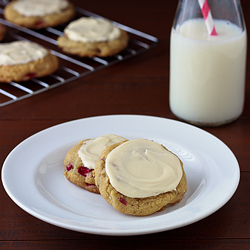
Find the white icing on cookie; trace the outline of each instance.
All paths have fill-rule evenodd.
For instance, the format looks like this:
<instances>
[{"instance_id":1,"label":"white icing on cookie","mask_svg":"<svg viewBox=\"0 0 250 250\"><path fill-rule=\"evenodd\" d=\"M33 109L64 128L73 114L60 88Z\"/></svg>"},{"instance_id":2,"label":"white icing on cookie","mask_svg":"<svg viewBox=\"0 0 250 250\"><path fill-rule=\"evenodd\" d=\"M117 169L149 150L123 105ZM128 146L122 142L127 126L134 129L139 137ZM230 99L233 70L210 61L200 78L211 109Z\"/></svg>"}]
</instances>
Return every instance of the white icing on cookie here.
<instances>
[{"instance_id":1,"label":"white icing on cookie","mask_svg":"<svg viewBox=\"0 0 250 250\"><path fill-rule=\"evenodd\" d=\"M28 63L28 62L37 60L44 57L48 54L48 50L38 44L33 42L19 41L14 41L16 42L6 43L0 44L0 65L12 65L23 64Z\"/></svg>"},{"instance_id":2,"label":"white icing on cookie","mask_svg":"<svg viewBox=\"0 0 250 250\"><path fill-rule=\"evenodd\" d=\"M126 139L122 137L116 135L110 134L106 135L104 135L94 139L87 140L82 146L78 152L78 154L82 161L85 167L92 169L96 168L95 167L95 164L99 159L102 152L106 147L119 142L125 141Z\"/></svg>"},{"instance_id":3,"label":"white icing on cookie","mask_svg":"<svg viewBox=\"0 0 250 250\"><path fill-rule=\"evenodd\" d=\"M66 0L19 0L15 3L14 3L12 7L19 13L25 16L43 16L49 14L58 13L62 11L64 9L68 7L68 1Z\"/></svg>"},{"instance_id":4,"label":"white icing on cookie","mask_svg":"<svg viewBox=\"0 0 250 250\"><path fill-rule=\"evenodd\" d=\"M183 174L182 170L181 163L178 157L155 142L144 139L134 139L126 142L117 147L108 154L105 166L107 174L113 187L119 192L129 197L136 198L143 198L153 196L175 190L181 179Z\"/></svg>"},{"instance_id":5,"label":"white icing on cookie","mask_svg":"<svg viewBox=\"0 0 250 250\"><path fill-rule=\"evenodd\" d=\"M121 33L120 29L112 24L111 22L105 19L101 18L91 18L84 17L72 22L68 25L64 31L64 32L70 40L76 41L87 42L99 42L113 40L119 37Z\"/></svg>"}]
</instances>

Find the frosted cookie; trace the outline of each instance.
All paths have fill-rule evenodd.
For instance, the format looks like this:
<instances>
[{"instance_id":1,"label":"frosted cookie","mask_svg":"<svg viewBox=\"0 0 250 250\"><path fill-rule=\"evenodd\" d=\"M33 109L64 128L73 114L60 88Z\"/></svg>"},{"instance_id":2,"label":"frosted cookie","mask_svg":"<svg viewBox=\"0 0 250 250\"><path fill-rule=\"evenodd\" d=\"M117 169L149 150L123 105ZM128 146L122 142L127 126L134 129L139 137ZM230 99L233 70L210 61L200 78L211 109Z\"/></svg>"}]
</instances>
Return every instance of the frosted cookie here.
<instances>
[{"instance_id":1,"label":"frosted cookie","mask_svg":"<svg viewBox=\"0 0 250 250\"><path fill-rule=\"evenodd\" d=\"M7 5L4 10L4 15L5 19L9 21L18 25L33 29L40 29L46 27L52 26L56 26L67 22L73 18L75 12L74 10L74 6L66 0L14 0Z\"/></svg>"},{"instance_id":2,"label":"frosted cookie","mask_svg":"<svg viewBox=\"0 0 250 250\"><path fill-rule=\"evenodd\" d=\"M96 165L94 173L95 177L95 182L103 198L117 210L125 214L141 216L149 215L158 211L162 211L167 206L173 205L179 202L183 197L187 189L186 177L181 160L174 154L166 149L164 146L160 145L155 142L143 139L136 139L129 141L109 146L105 149Z\"/></svg>"},{"instance_id":3,"label":"frosted cookie","mask_svg":"<svg viewBox=\"0 0 250 250\"><path fill-rule=\"evenodd\" d=\"M37 77L42 77L50 74L57 70L58 66L58 61L57 57L50 53L50 51L36 43L32 42L22 41L14 41L16 42L6 43L0 44L0 82L23 81L29 80L30 78Z\"/></svg>"},{"instance_id":4,"label":"frosted cookie","mask_svg":"<svg viewBox=\"0 0 250 250\"><path fill-rule=\"evenodd\" d=\"M71 149L70 149L65 158L64 163L64 174L68 180L83 188L87 190L95 193L99 193L99 191L95 184L94 176L93 175L93 171L95 167L95 163L98 161L102 151L108 146L113 144L119 142L126 140L125 138L110 134L108 135L101 136L95 139L87 139L81 141Z\"/></svg>"},{"instance_id":5,"label":"frosted cookie","mask_svg":"<svg viewBox=\"0 0 250 250\"><path fill-rule=\"evenodd\" d=\"M4 25L0 23L0 41L3 39L6 31L6 29Z\"/></svg>"},{"instance_id":6,"label":"frosted cookie","mask_svg":"<svg viewBox=\"0 0 250 250\"><path fill-rule=\"evenodd\" d=\"M126 48L128 43L128 34L124 31L115 26L109 21L102 18L83 17L72 22L66 27L64 31L64 35L58 38L58 46L65 52L83 57L90 57L96 56L105 57L114 55Z\"/></svg>"}]
</instances>

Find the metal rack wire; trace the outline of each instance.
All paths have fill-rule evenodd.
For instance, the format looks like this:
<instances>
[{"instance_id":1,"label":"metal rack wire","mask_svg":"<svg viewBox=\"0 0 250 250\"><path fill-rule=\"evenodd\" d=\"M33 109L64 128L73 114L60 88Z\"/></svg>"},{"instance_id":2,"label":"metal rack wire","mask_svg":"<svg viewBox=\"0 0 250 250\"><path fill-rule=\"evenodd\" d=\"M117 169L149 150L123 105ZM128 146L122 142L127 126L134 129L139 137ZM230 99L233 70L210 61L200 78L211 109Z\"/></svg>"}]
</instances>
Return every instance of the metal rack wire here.
<instances>
[{"instance_id":1,"label":"metal rack wire","mask_svg":"<svg viewBox=\"0 0 250 250\"><path fill-rule=\"evenodd\" d=\"M64 26L52 27L54 28L49 27L38 31L27 29L27 28L15 25L5 20L3 16L3 10L7 1L2 2L0 1L0 23L4 24L9 29L3 42L9 42L17 40L30 40L41 44L50 49L52 54L56 55L60 61L60 67L54 74L41 78L34 78L24 82L12 82L8 84L4 83L0 83L0 107L2 107L15 102L32 96L41 93L50 89L72 81L76 79L87 75L114 64L135 56L156 46L160 42L157 38L111 20L112 23L128 32L130 37L129 44L125 50L114 56L105 58L96 57L90 58L82 58L65 54L57 46L57 37L63 34ZM98 15L83 9L76 7L76 14L75 19L79 18L83 16L102 17Z\"/></svg>"}]
</instances>

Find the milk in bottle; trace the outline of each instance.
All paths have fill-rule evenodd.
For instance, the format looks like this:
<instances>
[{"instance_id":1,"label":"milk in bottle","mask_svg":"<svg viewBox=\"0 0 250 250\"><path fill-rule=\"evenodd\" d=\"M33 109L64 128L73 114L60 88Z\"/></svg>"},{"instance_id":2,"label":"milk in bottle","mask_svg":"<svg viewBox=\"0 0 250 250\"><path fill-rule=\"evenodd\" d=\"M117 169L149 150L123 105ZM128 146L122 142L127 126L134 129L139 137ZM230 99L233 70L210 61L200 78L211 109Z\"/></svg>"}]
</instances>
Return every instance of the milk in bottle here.
<instances>
[{"instance_id":1,"label":"milk in bottle","mask_svg":"<svg viewBox=\"0 0 250 250\"><path fill-rule=\"evenodd\" d=\"M246 53L246 31L242 31L238 26L226 21L214 20L219 36L209 36L205 27L204 20L199 18L187 21L177 28L178 32L172 28L171 41L170 95L170 106L173 113L177 116L185 120L200 124L215 124L224 123L237 118L241 113L243 109L244 97Z\"/></svg>"},{"instance_id":2,"label":"milk in bottle","mask_svg":"<svg viewBox=\"0 0 250 250\"><path fill-rule=\"evenodd\" d=\"M230 122L238 118L242 114L244 102L245 78L247 39L246 30L239 0L208 1L211 6L214 16L213 21L218 35L211 35L209 34L197 0L180 0L171 34L170 53L170 107L172 112L179 118L185 121L198 125L203 125L216 126Z\"/></svg>"}]
</instances>

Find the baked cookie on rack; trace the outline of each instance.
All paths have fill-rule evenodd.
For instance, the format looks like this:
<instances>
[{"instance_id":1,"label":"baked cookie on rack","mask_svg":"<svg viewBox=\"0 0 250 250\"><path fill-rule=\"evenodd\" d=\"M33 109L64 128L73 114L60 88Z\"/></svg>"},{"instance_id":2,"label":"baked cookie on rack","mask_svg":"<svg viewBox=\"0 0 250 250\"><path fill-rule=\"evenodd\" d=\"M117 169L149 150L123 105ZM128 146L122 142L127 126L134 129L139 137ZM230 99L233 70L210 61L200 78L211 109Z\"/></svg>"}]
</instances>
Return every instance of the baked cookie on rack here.
<instances>
[{"instance_id":1,"label":"baked cookie on rack","mask_svg":"<svg viewBox=\"0 0 250 250\"><path fill-rule=\"evenodd\" d=\"M71 20L75 13L73 4L66 0L14 0L7 5L4 10L4 15L5 19L15 24L26 27L26 28L37 29L56 26L67 22Z\"/></svg>"},{"instance_id":2,"label":"baked cookie on rack","mask_svg":"<svg viewBox=\"0 0 250 250\"><path fill-rule=\"evenodd\" d=\"M141 216L149 215L162 210L167 206L173 205L181 201L187 189L186 177L181 160L174 154L166 149L164 146L160 145L155 142L143 139L137 139L115 144L108 147L104 150L99 160L96 164L94 172L96 185L104 199L117 210L125 214Z\"/></svg>"},{"instance_id":3,"label":"baked cookie on rack","mask_svg":"<svg viewBox=\"0 0 250 250\"><path fill-rule=\"evenodd\" d=\"M6 27L2 24L0 22L0 41L2 41L6 32Z\"/></svg>"},{"instance_id":4,"label":"baked cookie on rack","mask_svg":"<svg viewBox=\"0 0 250 250\"><path fill-rule=\"evenodd\" d=\"M7 83L13 81L25 81L35 77L42 77L50 74L57 70L59 65L58 58L54 55L47 49L34 42L22 41L17 41L9 43L4 43L0 44L0 82L5 82Z\"/></svg>"},{"instance_id":5,"label":"baked cookie on rack","mask_svg":"<svg viewBox=\"0 0 250 250\"><path fill-rule=\"evenodd\" d=\"M64 35L58 38L58 46L65 52L83 57L87 57L91 58L95 56L104 57L113 56L127 47L129 38L127 32L121 29L114 25L109 21L103 18L83 17L79 19L72 22L66 27L64 31Z\"/></svg>"},{"instance_id":6,"label":"baked cookie on rack","mask_svg":"<svg viewBox=\"0 0 250 250\"><path fill-rule=\"evenodd\" d=\"M99 189L96 187L93 172L96 162L98 161L102 151L108 146L113 144L119 142L126 140L125 138L115 135L110 134L104 135L99 137L95 139L86 139L81 141L76 145L68 151L64 161L64 174L67 179L73 183L91 192L95 193L99 193Z\"/></svg>"}]
</instances>

